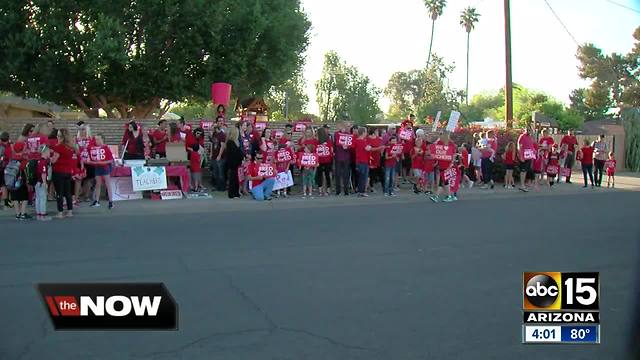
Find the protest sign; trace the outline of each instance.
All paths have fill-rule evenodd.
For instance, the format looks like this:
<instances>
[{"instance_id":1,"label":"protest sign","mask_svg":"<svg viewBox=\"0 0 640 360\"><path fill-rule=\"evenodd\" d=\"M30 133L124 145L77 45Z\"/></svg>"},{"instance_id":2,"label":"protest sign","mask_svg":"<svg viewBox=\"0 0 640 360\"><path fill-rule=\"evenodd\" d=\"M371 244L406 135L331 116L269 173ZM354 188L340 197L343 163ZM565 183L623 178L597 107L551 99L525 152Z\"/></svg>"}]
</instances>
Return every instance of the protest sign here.
<instances>
[{"instance_id":1,"label":"protest sign","mask_svg":"<svg viewBox=\"0 0 640 360\"><path fill-rule=\"evenodd\" d=\"M446 161L452 161L454 156L456 152L456 148L453 144L447 145L431 144L429 148L433 159L437 160Z\"/></svg>"},{"instance_id":2,"label":"protest sign","mask_svg":"<svg viewBox=\"0 0 640 360\"><path fill-rule=\"evenodd\" d=\"M435 132L436 132L439 124L440 119L442 112L443 111L438 111L435 119L433 125L432 131Z\"/></svg>"},{"instance_id":3,"label":"protest sign","mask_svg":"<svg viewBox=\"0 0 640 360\"><path fill-rule=\"evenodd\" d=\"M277 174L274 185L273 190L277 190L284 189L290 187L294 185L293 179L291 171L286 171L288 172L282 172Z\"/></svg>"},{"instance_id":4,"label":"protest sign","mask_svg":"<svg viewBox=\"0 0 640 360\"><path fill-rule=\"evenodd\" d=\"M273 165L268 163L261 163L258 169L258 173L257 176L262 176L266 178L268 178L275 177L277 174L275 169Z\"/></svg>"},{"instance_id":5,"label":"protest sign","mask_svg":"<svg viewBox=\"0 0 640 360\"><path fill-rule=\"evenodd\" d=\"M165 167L133 167L131 172L132 176L133 191L163 190L167 188L167 179Z\"/></svg>"},{"instance_id":6,"label":"protest sign","mask_svg":"<svg viewBox=\"0 0 640 360\"><path fill-rule=\"evenodd\" d=\"M133 190L131 177L112 177L109 183L110 188L110 192L112 196L112 201L137 200L144 198L142 192L136 192Z\"/></svg>"},{"instance_id":7,"label":"protest sign","mask_svg":"<svg viewBox=\"0 0 640 360\"><path fill-rule=\"evenodd\" d=\"M534 160L537 158L536 153L537 152L533 149L524 149L524 154L523 152L524 160Z\"/></svg>"},{"instance_id":8,"label":"protest sign","mask_svg":"<svg viewBox=\"0 0 640 360\"><path fill-rule=\"evenodd\" d=\"M447 126L447 131L452 132L456 129L461 114L459 113L461 112L453 111L452 110Z\"/></svg>"},{"instance_id":9,"label":"protest sign","mask_svg":"<svg viewBox=\"0 0 640 360\"><path fill-rule=\"evenodd\" d=\"M305 131L307 126L306 123L298 122L294 124L293 129L294 132L303 132Z\"/></svg>"},{"instance_id":10,"label":"protest sign","mask_svg":"<svg viewBox=\"0 0 640 360\"><path fill-rule=\"evenodd\" d=\"M284 162L291 161L293 160L292 156L291 151L285 148L281 149L280 148L277 152L276 159L277 157L277 162Z\"/></svg>"},{"instance_id":11,"label":"protest sign","mask_svg":"<svg viewBox=\"0 0 640 360\"><path fill-rule=\"evenodd\" d=\"M353 145L353 135L351 134L337 133L336 136L336 143L342 146L346 146L350 149Z\"/></svg>"},{"instance_id":12,"label":"protest sign","mask_svg":"<svg viewBox=\"0 0 640 360\"><path fill-rule=\"evenodd\" d=\"M301 161L300 162L301 166L313 167L318 165L318 158L317 154L304 153L301 157Z\"/></svg>"}]
</instances>

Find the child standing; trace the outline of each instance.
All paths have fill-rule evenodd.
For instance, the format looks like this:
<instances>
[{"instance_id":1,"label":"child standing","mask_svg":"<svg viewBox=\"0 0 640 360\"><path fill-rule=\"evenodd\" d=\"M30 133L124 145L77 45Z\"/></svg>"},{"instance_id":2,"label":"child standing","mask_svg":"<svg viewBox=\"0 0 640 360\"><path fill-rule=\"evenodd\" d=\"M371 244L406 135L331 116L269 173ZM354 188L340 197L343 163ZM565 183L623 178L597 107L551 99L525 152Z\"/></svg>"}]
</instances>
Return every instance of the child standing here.
<instances>
[{"instance_id":1,"label":"child standing","mask_svg":"<svg viewBox=\"0 0 640 360\"><path fill-rule=\"evenodd\" d=\"M533 161L532 165L535 178L534 182L535 190L539 192L543 179L543 172L545 157L544 158L545 153L545 149L539 148L537 156Z\"/></svg>"},{"instance_id":2,"label":"child standing","mask_svg":"<svg viewBox=\"0 0 640 360\"><path fill-rule=\"evenodd\" d=\"M190 167L191 172L192 192L198 192L202 191L201 187L202 179L201 160L201 156L199 152L200 148L199 144L196 143L191 146L192 150L189 155Z\"/></svg>"},{"instance_id":3,"label":"child standing","mask_svg":"<svg viewBox=\"0 0 640 360\"><path fill-rule=\"evenodd\" d=\"M512 141L507 144L504 155L505 175L505 188L510 189L515 189L515 185L513 175L515 165L515 161L517 156L515 143Z\"/></svg>"},{"instance_id":4,"label":"child standing","mask_svg":"<svg viewBox=\"0 0 640 360\"><path fill-rule=\"evenodd\" d=\"M615 188L615 174L617 162L615 158L615 156L614 152L610 152L609 154L609 158L606 162L605 164L607 171L607 187L610 187Z\"/></svg>"},{"instance_id":5,"label":"child standing","mask_svg":"<svg viewBox=\"0 0 640 360\"><path fill-rule=\"evenodd\" d=\"M87 163L94 167L96 181L93 196L93 202L91 207L99 207L100 205L99 201L101 192L101 185L105 184L108 201L108 207L110 211L113 207L112 195L110 188L110 176L112 168L113 156L109 147L104 144L104 136L101 134L95 136L95 145L90 148L89 153L89 159Z\"/></svg>"},{"instance_id":6,"label":"child standing","mask_svg":"<svg viewBox=\"0 0 640 360\"><path fill-rule=\"evenodd\" d=\"M36 169L36 174L37 182L35 185L35 197L36 219L39 221L50 221L52 218L47 215L47 205L49 174L50 160L50 151L47 145L41 145L39 150L40 154L40 159L37 164Z\"/></svg>"},{"instance_id":7,"label":"child standing","mask_svg":"<svg viewBox=\"0 0 640 360\"><path fill-rule=\"evenodd\" d=\"M303 187L303 198L309 198L313 199L313 188L315 184L316 170L319 164L317 163L313 165L301 165L302 169ZM315 149L313 144L307 143L304 147L304 152L301 156L301 158L315 156Z\"/></svg>"},{"instance_id":8,"label":"child standing","mask_svg":"<svg viewBox=\"0 0 640 360\"><path fill-rule=\"evenodd\" d=\"M555 182L555 178L559 173L560 155L558 151L558 144L554 144L548 152L547 167L546 171L547 175L547 182L549 187L553 186Z\"/></svg>"},{"instance_id":9,"label":"child standing","mask_svg":"<svg viewBox=\"0 0 640 360\"><path fill-rule=\"evenodd\" d=\"M428 145L425 151L423 172L423 176L425 180L426 195L431 195L435 190L437 185L435 177L435 168L436 162L433 158L429 147Z\"/></svg>"},{"instance_id":10,"label":"child standing","mask_svg":"<svg viewBox=\"0 0 640 360\"><path fill-rule=\"evenodd\" d=\"M384 196L396 196L393 191L395 187L394 186L396 167L399 158L402 152L400 147L397 146L397 137L393 134L389 139L388 144L385 150L385 166L384 189Z\"/></svg>"}]
</instances>

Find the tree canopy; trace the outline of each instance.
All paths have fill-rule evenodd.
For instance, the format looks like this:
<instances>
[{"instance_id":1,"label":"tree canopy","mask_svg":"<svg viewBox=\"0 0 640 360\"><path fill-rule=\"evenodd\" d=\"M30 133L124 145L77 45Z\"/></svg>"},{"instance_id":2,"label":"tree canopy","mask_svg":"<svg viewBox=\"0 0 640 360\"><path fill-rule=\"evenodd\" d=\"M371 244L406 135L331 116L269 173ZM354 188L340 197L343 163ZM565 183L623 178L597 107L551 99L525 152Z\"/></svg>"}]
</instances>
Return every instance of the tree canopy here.
<instances>
[{"instance_id":1,"label":"tree canopy","mask_svg":"<svg viewBox=\"0 0 640 360\"><path fill-rule=\"evenodd\" d=\"M357 123L373 122L381 111L378 103L381 91L374 86L368 77L360 73L358 69L345 63L336 52L332 51L325 54L323 69L321 77L316 84L317 102L319 106L322 121L335 121L347 118Z\"/></svg>"},{"instance_id":2,"label":"tree canopy","mask_svg":"<svg viewBox=\"0 0 640 360\"><path fill-rule=\"evenodd\" d=\"M285 108L288 108L288 119L299 119L304 116L309 100L306 91L306 85L305 80L301 73L297 73L293 77L282 84L277 86L273 86L266 94L265 101L270 110L270 119L275 120L285 120Z\"/></svg>"},{"instance_id":3,"label":"tree canopy","mask_svg":"<svg viewBox=\"0 0 640 360\"><path fill-rule=\"evenodd\" d=\"M303 53L308 44L310 23L301 9L299 0L96 0L89 2L77 0L33 0L29 1L3 1L0 5L0 83L0 89L22 96L36 97L64 105L76 105L93 117L101 108L114 117L148 117L162 105L191 98L201 101L210 100L210 83L217 81L233 83L235 96L261 94L289 79L303 64Z\"/></svg>"}]
</instances>

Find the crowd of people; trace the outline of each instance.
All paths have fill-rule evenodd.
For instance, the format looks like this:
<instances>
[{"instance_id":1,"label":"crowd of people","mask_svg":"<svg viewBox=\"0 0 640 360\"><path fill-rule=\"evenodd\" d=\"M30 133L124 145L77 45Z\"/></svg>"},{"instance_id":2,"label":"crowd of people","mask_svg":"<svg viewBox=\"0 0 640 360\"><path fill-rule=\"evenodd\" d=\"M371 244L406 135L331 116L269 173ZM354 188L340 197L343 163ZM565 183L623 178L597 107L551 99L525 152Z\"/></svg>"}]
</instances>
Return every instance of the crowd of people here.
<instances>
[{"instance_id":1,"label":"crowd of people","mask_svg":"<svg viewBox=\"0 0 640 360\"><path fill-rule=\"evenodd\" d=\"M505 188L527 192L553 186L564 178L565 183L571 183L571 170L576 160L581 163L585 187L601 187L606 169L607 186L615 186L616 159L601 135L594 143L587 140L580 147L575 135L570 131L558 143L543 129L537 141L530 128L524 129L516 141L506 143L501 151L494 130L476 133L471 143L455 144L446 130L431 136L415 126L415 118L412 114L398 126L390 125L385 128L351 126L347 123L338 123L334 133L327 124L319 127L308 124L301 137L294 139L293 125L287 124L282 131L266 127L259 132L251 121L243 121L228 126L222 108L208 131L200 127L193 128L183 119L174 124L161 119L156 128L146 132L134 121L126 122L121 144L123 160L138 160L166 157L167 143L183 143L188 156L192 191L205 191L202 179L202 170L207 164L211 171L211 183L214 191L226 192L231 200L249 196L258 201L291 196L291 184L273 191L278 174L295 175L302 187L302 197L310 198L334 195L366 197L379 186L384 196L395 197L401 183L408 184L416 194L426 194L434 202L456 202L461 187L495 188L496 163L503 163ZM114 208L109 184L116 154L106 145L103 134L93 134L88 124L79 121L73 135L70 129L55 129L54 122L38 125L26 124L18 138L12 142L7 132L0 134L0 190L3 207L13 207L19 220L32 218L27 213L28 204L34 204L36 220L46 221L51 219L47 211L47 201L56 200L57 218L73 217L73 208L83 200L90 202L90 207L99 207L104 185L109 209Z\"/></svg>"}]
</instances>

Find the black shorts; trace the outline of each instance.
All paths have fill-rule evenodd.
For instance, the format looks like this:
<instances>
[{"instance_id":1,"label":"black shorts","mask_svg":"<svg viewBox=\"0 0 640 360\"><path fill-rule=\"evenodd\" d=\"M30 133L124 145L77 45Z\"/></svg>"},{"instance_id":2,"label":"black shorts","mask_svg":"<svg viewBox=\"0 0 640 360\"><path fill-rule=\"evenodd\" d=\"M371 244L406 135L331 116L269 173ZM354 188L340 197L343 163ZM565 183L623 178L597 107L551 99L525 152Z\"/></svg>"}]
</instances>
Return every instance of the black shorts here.
<instances>
[{"instance_id":1,"label":"black shorts","mask_svg":"<svg viewBox=\"0 0 640 360\"><path fill-rule=\"evenodd\" d=\"M520 172L530 172L532 168L532 160L528 160L520 162L519 167Z\"/></svg>"},{"instance_id":2,"label":"black shorts","mask_svg":"<svg viewBox=\"0 0 640 360\"><path fill-rule=\"evenodd\" d=\"M12 201L28 201L29 199L29 195L27 186L23 177L23 182L21 187L16 190L10 192Z\"/></svg>"},{"instance_id":3,"label":"black shorts","mask_svg":"<svg viewBox=\"0 0 640 360\"><path fill-rule=\"evenodd\" d=\"M92 165L85 165L86 173L86 177L82 180L87 180L94 179L95 177L95 167Z\"/></svg>"},{"instance_id":4,"label":"black shorts","mask_svg":"<svg viewBox=\"0 0 640 360\"><path fill-rule=\"evenodd\" d=\"M4 167L0 167L0 187L4 187L5 186L4 173Z\"/></svg>"},{"instance_id":5,"label":"black shorts","mask_svg":"<svg viewBox=\"0 0 640 360\"><path fill-rule=\"evenodd\" d=\"M161 158L166 158L166 152L156 152L156 155L160 157Z\"/></svg>"},{"instance_id":6,"label":"black shorts","mask_svg":"<svg viewBox=\"0 0 640 360\"><path fill-rule=\"evenodd\" d=\"M508 165L505 165L505 170L514 170L514 165L512 164Z\"/></svg>"}]
</instances>

